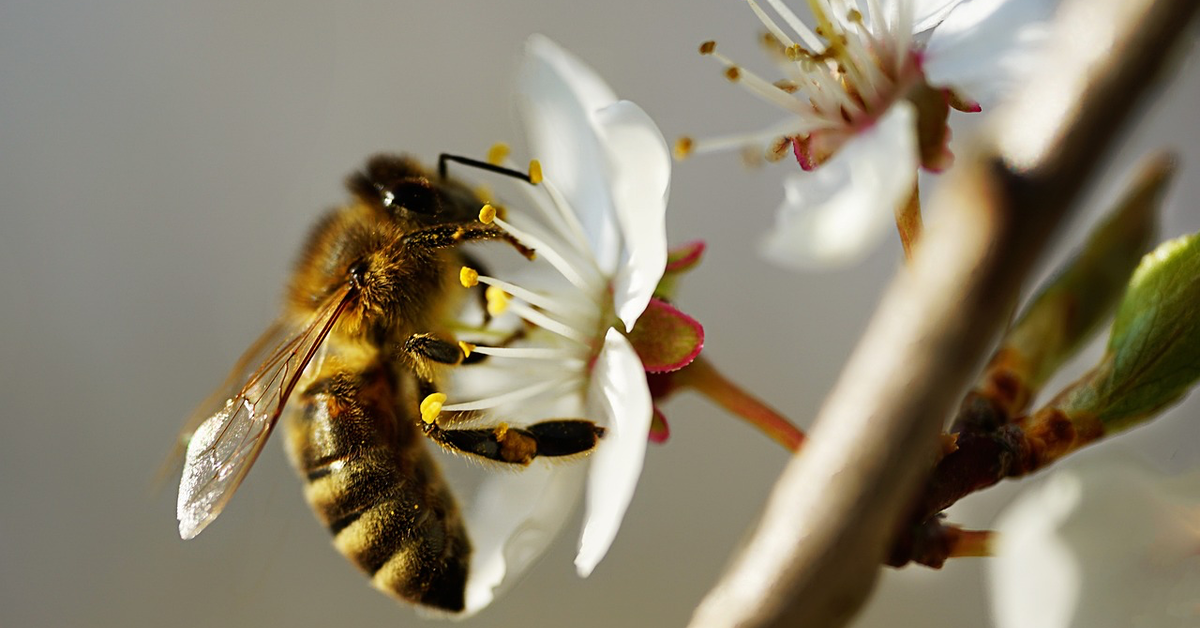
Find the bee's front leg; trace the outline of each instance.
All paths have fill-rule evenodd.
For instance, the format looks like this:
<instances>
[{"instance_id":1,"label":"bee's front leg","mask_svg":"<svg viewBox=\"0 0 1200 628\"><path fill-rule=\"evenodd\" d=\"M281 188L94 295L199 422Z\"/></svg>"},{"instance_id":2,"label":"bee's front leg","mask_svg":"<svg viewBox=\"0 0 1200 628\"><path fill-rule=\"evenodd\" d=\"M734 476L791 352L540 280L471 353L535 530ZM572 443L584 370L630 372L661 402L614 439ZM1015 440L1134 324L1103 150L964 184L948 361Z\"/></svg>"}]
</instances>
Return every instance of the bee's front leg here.
<instances>
[{"instance_id":1,"label":"bee's front leg","mask_svg":"<svg viewBox=\"0 0 1200 628\"><path fill-rule=\"evenodd\" d=\"M406 235L403 240L408 245L430 250L449 248L467 242L489 240L500 240L508 243L527 259L532 260L536 257L535 251L504 230L496 226L477 222L452 225L440 225L424 228Z\"/></svg>"}]
</instances>

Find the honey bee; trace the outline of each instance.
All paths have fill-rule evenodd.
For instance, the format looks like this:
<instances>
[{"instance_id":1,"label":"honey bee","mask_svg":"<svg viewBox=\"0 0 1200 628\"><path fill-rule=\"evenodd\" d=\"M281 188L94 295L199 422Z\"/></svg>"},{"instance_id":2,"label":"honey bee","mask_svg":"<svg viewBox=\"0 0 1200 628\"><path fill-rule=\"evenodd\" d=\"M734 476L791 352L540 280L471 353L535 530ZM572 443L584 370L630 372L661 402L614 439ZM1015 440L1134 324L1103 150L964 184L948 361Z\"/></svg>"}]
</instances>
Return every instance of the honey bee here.
<instances>
[{"instance_id":1,"label":"honey bee","mask_svg":"<svg viewBox=\"0 0 1200 628\"><path fill-rule=\"evenodd\" d=\"M465 185L446 176L447 162L455 162L531 181L528 174L461 157L442 155L435 175L409 157L384 155L369 159L365 169L347 178L352 202L321 217L308 238L287 289L283 315L243 355L228 378L192 418L177 506L181 538L192 539L218 516L248 472L282 415L288 456L305 483L305 495L317 517L332 533L335 547L370 576L373 586L402 600L452 612L462 611L472 546L459 507L421 435L448 450L519 467L540 456L569 456L592 451L604 429L585 419L549 419L519 429L508 425L457 427L452 420L421 420L420 403L438 390L438 371L472 361L447 330L468 292L456 284L465 256L456 246L470 241L501 241L532 259L533 251L500 228L477 220L483 201Z\"/></svg>"}]
</instances>

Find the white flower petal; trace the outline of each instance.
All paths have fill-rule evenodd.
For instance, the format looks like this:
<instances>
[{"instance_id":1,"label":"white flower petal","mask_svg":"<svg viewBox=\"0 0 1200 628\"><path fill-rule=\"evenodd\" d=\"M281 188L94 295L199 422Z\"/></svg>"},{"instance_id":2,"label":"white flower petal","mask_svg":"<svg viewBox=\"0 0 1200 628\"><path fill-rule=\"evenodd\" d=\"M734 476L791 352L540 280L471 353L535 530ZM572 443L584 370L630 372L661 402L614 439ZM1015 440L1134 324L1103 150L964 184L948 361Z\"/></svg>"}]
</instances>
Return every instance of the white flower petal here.
<instances>
[{"instance_id":1,"label":"white flower petal","mask_svg":"<svg viewBox=\"0 0 1200 628\"><path fill-rule=\"evenodd\" d=\"M544 35L534 34L526 40L526 51L530 62L545 65L553 76L542 76L563 85L553 87L554 90L567 89L573 95L579 109L590 112L596 111L619 100L610 86L589 66L575 55Z\"/></svg>"},{"instance_id":2,"label":"white flower petal","mask_svg":"<svg viewBox=\"0 0 1200 628\"><path fill-rule=\"evenodd\" d=\"M915 111L911 103L901 102L893 105L875 125L849 139L831 159L811 172L794 174L785 179L785 199L778 212L775 227L763 242L765 257L783 266L797 269L844 264L857 260L882 236L893 221L895 208L907 200L916 181L918 157L915 135Z\"/></svg>"},{"instance_id":3,"label":"white flower petal","mask_svg":"<svg viewBox=\"0 0 1200 628\"><path fill-rule=\"evenodd\" d=\"M1082 577L1081 568L1070 550L1057 535L1058 529L1078 506L1083 490L1077 477L1059 474L1009 508L997 524L1000 531L996 544L996 554L988 564L992 588L993 614L998 628L1067 626L1079 599Z\"/></svg>"},{"instance_id":4,"label":"white flower petal","mask_svg":"<svg viewBox=\"0 0 1200 628\"><path fill-rule=\"evenodd\" d=\"M910 0L913 12L913 34L920 33L936 26L943 21L950 12L964 2L964 0Z\"/></svg>"},{"instance_id":5,"label":"white flower petal","mask_svg":"<svg viewBox=\"0 0 1200 628\"><path fill-rule=\"evenodd\" d=\"M575 563L580 576L587 577L608 551L631 500L643 465L652 414L652 402L642 364L628 340L618 330L610 328L607 333L604 346L596 360L588 403L591 417L601 413L607 417L606 433L593 454L589 473L584 526Z\"/></svg>"},{"instance_id":6,"label":"white flower petal","mask_svg":"<svg viewBox=\"0 0 1200 628\"><path fill-rule=\"evenodd\" d=\"M547 464L538 459L527 471L488 479L465 514L474 549L466 595L467 615L485 607L541 554L569 515L581 488L583 472L588 474L588 507L576 565L582 575L588 574L603 557L615 536L640 476L653 409L644 369L628 340L616 329L600 327L600 319L615 310L631 324L645 307L664 269L667 256L664 217L671 162L667 143L646 114L632 102L617 102L609 89L587 66L546 38L530 38L520 80L521 105L535 157L542 159L548 193L556 205L580 217L578 228L570 221L538 221L515 213L512 223L497 223L545 253L562 243L564 249L553 267L564 276L526 293L526 287L490 278L483 282L507 288L518 298L509 309L539 327L485 365L474 368L484 380L491 374L501 386L454 376L456 404L471 389L470 402L495 410L495 414L535 420L550 416L585 416L608 428L588 464ZM555 340L547 315L533 316L521 299L545 305L548 313L569 318L572 330L591 339L582 345ZM529 383L575 378L569 395L540 391L514 407L511 390L529 390ZM562 280L576 264L595 275L603 286ZM590 369L585 364L600 329L606 334L599 354ZM487 372L493 365L504 372L498 376ZM562 354L560 361L546 356Z\"/></svg>"},{"instance_id":7,"label":"white flower petal","mask_svg":"<svg viewBox=\"0 0 1200 628\"><path fill-rule=\"evenodd\" d=\"M528 137L532 156L541 161L545 176L553 181L579 217L602 270L610 272L616 269L619 253L619 231L613 214L606 154L597 138L595 113L618 100L611 90L590 67L546 37L535 34L527 41L525 58L518 77L518 103Z\"/></svg>"},{"instance_id":8,"label":"white flower petal","mask_svg":"<svg viewBox=\"0 0 1200 628\"><path fill-rule=\"evenodd\" d=\"M997 522L996 556L988 562L993 614L998 628L1123 628L1133 626L1180 627L1200 625L1200 501L1200 472L1170 478L1133 463L1099 462L1081 464L1056 472L1047 482L1022 494Z\"/></svg>"},{"instance_id":9,"label":"white flower petal","mask_svg":"<svg viewBox=\"0 0 1200 628\"><path fill-rule=\"evenodd\" d=\"M549 463L536 463L527 468L509 473L492 473L483 484L465 514L473 548L467 586L465 616L473 614L490 604L494 598L515 583L529 566L542 554L564 525L578 500L583 483L585 464L557 465Z\"/></svg>"},{"instance_id":10,"label":"white flower petal","mask_svg":"<svg viewBox=\"0 0 1200 628\"><path fill-rule=\"evenodd\" d=\"M667 254L665 218L671 171L671 156L666 142L657 126L641 108L629 101L621 101L599 111L597 118L599 136L608 156L611 190L618 224L624 241L624 254L613 284L613 302L618 316L630 331L637 319L645 309L665 269Z\"/></svg>"},{"instance_id":11,"label":"white flower petal","mask_svg":"<svg viewBox=\"0 0 1200 628\"><path fill-rule=\"evenodd\" d=\"M1058 3L1053 0L972 0L957 8L933 31L925 48L923 68L930 84L936 87L951 87L961 95L978 102L986 108L992 106L1013 85L1032 72L1040 50L1049 37L1049 21Z\"/></svg>"}]
</instances>

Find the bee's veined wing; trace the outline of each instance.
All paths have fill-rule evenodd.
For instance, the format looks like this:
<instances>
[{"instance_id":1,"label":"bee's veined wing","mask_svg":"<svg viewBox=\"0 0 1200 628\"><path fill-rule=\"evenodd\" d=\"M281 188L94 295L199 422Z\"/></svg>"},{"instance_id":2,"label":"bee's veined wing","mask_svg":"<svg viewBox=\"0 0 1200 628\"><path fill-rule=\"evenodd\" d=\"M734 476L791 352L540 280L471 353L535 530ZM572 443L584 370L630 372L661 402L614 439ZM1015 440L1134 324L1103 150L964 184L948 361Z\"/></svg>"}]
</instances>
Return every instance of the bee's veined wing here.
<instances>
[{"instance_id":1,"label":"bee's veined wing","mask_svg":"<svg viewBox=\"0 0 1200 628\"><path fill-rule=\"evenodd\" d=\"M182 468L188 444L201 425L210 417L221 411L226 402L239 394L247 381L257 372L270 356L274 355L288 339L289 326L280 321L276 321L242 354L222 384L200 404L196 408L188 418L180 432L178 439L161 466L155 480L156 488L168 478L175 476Z\"/></svg>"},{"instance_id":2,"label":"bee's veined wing","mask_svg":"<svg viewBox=\"0 0 1200 628\"><path fill-rule=\"evenodd\" d=\"M331 298L301 330L275 347L234 396L226 401L223 407L201 424L192 435L187 447L177 501L177 515L180 535L184 540L193 538L218 516L257 458L274 427L288 398L304 370L347 305L349 289L342 289Z\"/></svg>"}]
</instances>

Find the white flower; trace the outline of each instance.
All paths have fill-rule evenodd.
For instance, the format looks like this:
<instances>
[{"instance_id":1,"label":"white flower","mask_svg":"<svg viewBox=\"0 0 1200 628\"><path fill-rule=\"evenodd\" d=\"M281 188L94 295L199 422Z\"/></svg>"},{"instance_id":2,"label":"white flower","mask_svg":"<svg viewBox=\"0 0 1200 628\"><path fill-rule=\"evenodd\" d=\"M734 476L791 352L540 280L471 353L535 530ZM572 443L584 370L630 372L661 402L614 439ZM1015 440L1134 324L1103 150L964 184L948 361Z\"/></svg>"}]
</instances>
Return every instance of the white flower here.
<instances>
[{"instance_id":1,"label":"white flower","mask_svg":"<svg viewBox=\"0 0 1200 628\"><path fill-rule=\"evenodd\" d=\"M937 171L950 165L946 119L951 107L973 112L992 105L1004 89L1031 66L1035 51L1047 33L1045 21L1054 2L1046 0L810 0L817 28L811 29L779 0L765 0L782 21L771 18L754 0L746 0L769 32L768 42L786 78L774 84L736 65L707 42L700 50L725 64L727 77L790 114L785 120L756 133L694 141L686 138L676 147L679 153L766 146L770 160L793 153L804 171L789 175L775 229L765 242L765 256L782 265L798 268L847 262L859 258L887 229L895 210L907 202L915 187L918 166Z\"/></svg>"},{"instance_id":2,"label":"white flower","mask_svg":"<svg viewBox=\"0 0 1200 628\"><path fill-rule=\"evenodd\" d=\"M1182 627L1200 625L1200 470L1171 478L1133 463L1085 463L1056 473L1041 485L1025 492L999 517L994 557L988 563L994 621L999 628L1099 628Z\"/></svg>"},{"instance_id":3,"label":"white flower","mask_svg":"<svg viewBox=\"0 0 1200 628\"><path fill-rule=\"evenodd\" d=\"M584 418L607 429L588 461L548 462L538 459L519 472L490 474L465 514L474 549L466 595L466 613L473 613L490 603L498 591L510 585L544 550L564 523L586 481L587 491L584 526L575 563L580 576L587 576L605 555L616 534L640 476L652 415L651 397L642 363L625 335L646 308L666 266L665 211L670 172L670 152L658 128L636 104L618 100L607 85L584 63L542 36L530 38L519 78L519 106L528 132L531 153L543 166L544 180L529 189L529 203L511 205L494 221L538 253L532 273L518 284L492 277L477 278L489 286L489 301L522 319L525 331L516 341L497 347L476 346L474 350L490 356L486 362L457 369L449 385L446 411L480 411L497 420L529 423L552 418Z\"/></svg>"}]
</instances>

